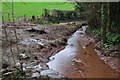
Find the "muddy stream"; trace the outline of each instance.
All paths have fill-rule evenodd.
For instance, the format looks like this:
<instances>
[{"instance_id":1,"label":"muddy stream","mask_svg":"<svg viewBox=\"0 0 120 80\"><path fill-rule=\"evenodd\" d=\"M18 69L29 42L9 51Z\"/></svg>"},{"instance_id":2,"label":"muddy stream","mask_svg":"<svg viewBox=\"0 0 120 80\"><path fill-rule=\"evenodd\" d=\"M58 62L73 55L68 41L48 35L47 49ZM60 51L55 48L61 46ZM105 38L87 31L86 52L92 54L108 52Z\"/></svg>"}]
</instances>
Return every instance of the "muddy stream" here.
<instances>
[{"instance_id":1,"label":"muddy stream","mask_svg":"<svg viewBox=\"0 0 120 80\"><path fill-rule=\"evenodd\" d=\"M51 61L46 64L50 67L49 68L61 74L62 74L66 77L71 78L115 78L119 76L118 73L109 66L104 63L104 62L100 60L100 58L96 53L95 49L94 48L95 44L94 40L85 34L85 32L88 26L82 26L82 28L81 28L74 33L68 40L67 43L68 45L62 50L53 56L50 57Z\"/></svg>"}]
</instances>

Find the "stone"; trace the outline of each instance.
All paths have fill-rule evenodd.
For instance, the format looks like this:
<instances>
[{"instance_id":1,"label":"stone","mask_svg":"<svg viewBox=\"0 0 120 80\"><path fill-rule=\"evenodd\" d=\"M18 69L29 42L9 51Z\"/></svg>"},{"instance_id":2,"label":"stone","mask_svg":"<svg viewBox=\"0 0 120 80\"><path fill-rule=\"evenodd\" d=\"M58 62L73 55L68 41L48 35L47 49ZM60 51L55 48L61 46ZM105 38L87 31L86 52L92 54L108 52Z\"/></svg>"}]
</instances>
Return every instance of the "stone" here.
<instances>
[{"instance_id":1,"label":"stone","mask_svg":"<svg viewBox=\"0 0 120 80\"><path fill-rule=\"evenodd\" d=\"M33 78L38 77L40 77L40 73L36 72L34 73L33 73L31 77Z\"/></svg>"},{"instance_id":2,"label":"stone","mask_svg":"<svg viewBox=\"0 0 120 80\"><path fill-rule=\"evenodd\" d=\"M46 75L51 78L61 78L65 77L61 74L51 69L47 69L49 70L45 70L41 71L41 75Z\"/></svg>"}]
</instances>

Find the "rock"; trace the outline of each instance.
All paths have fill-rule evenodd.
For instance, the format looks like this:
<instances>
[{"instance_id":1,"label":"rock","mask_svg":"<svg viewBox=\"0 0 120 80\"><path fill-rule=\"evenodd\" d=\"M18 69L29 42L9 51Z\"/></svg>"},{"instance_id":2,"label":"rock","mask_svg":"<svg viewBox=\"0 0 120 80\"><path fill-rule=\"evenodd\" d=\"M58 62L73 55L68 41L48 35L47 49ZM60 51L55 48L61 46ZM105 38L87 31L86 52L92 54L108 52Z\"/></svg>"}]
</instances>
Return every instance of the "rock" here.
<instances>
[{"instance_id":1,"label":"rock","mask_svg":"<svg viewBox=\"0 0 120 80\"><path fill-rule=\"evenodd\" d=\"M39 44L39 49L43 49L45 47Z\"/></svg>"},{"instance_id":2,"label":"rock","mask_svg":"<svg viewBox=\"0 0 120 80\"><path fill-rule=\"evenodd\" d=\"M30 38L26 38L19 43L19 44L28 45L39 45L44 46L49 44L48 41L49 40L41 39L36 39Z\"/></svg>"},{"instance_id":3,"label":"rock","mask_svg":"<svg viewBox=\"0 0 120 80\"><path fill-rule=\"evenodd\" d=\"M75 64L72 64L72 66L75 66Z\"/></svg>"},{"instance_id":4,"label":"rock","mask_svg":"<svg viewBox=\"0 0 120 80\"><path fill-rule=\"evenodd\" d=\"M23 68L23 71L27 71L27 69L25 68Z\"/></svg>"},{"instance_id":5,"label":"rock","mask_svg":"<svg viewBox=\"0 0 120 80\"><path fill-rule=\"evenodd\" d=\"M40 72L42 67L41 66L39 63L38 65L37 65L33 67L34 69L34 71L39 71Z\"/></svg>"},{"instance_id":6,"label":"rock","mask_svg":"<svg viewBox=\"0 0 120 80\"><path fill-rule=\"evenodd\" d=\"M20 67L21 63L20 65L20 61L18 61L17 63L16 61L16 66L19 67ZM22 63L22 66L25 67L27 66L26 63Z\"/></svg>"},{"instance_id":7,"label":"rock","mask_svg":"<svg viewBox=\"0 0 120 80\"><path fill-rule=\"evenodd\" d=\"M18 63L17 61L16 66L19 67L20 65L19 61Z\"/></svg>"},{"instance_id":8,"label":"rock","mask_svg":"<svg viewBox=\"0 0 120 80\"><path fill-rule=\"evenodd\" d=\"M51 78L63 78L64 76L57 72L51 69L47 69L49 70L45 70L41 71L41 75L46 75Z\"/></svg>"},{"instance_id":9,"label":"rock","mask_svg":"<svg viewBox=\"0 0 120 80\"><path fill-rule=\"evenodd\" d=\"M43 63L41 63L40 66L42 67L41 70L45 70L49 69L49 66L47 64Z\"/></svg>"},{"instance_id":10,"label":"rock","mask_svg":"<svg viewBox=\"0 0 120 80\"><path fill-rule=\"evenodd\" d=\"M41 63L35 66L34 67L34 71L39 71L40 73L41 70L45 70L49 69L48 65L44 63Z\"/></svg>"},{"instance_id":11,"label":"rock","mask_svg":"<svg viewBox=\"0 0 120 80\"><path fill-rule=\"evenodd\" d=\"M110 54L110 51L106 50L108 51L105 51L105 54Z\"/></svg>"},{"instance_id":12,"label":"rock","mask_svg":"<svg viewBox=\"0 0 120 80\"><path fill-rule=\"evenodd\" d=\"M40 60L44 63L46 63L50 61L50 59L44 59L44 58Z\"/></svg>"},{"instance_id":13,"label":"rock","mask_svg":"<svg viewBox=\"0 0 120 80\"><path fill-rule=\"evenodd\" d=\"M26 30L26 31L31 32L35 32L41 34L45 34L47 33L43 30L40 30L31 28L31 29Z\"/></svg>"},{"instance_id":14,"label":"rock","mask_svg":"<svg viewBox=\"0 0 120 80\"><path fill-rule=\"evenodd\" d=\"M21 53L20 56L21 59L29 59L30 57L23 53Z\"/></svg>"},{"instance_id":15,"label":"rock","mask_svg":"<svg viewBox=\"0 0 120 80\"><path fill-rule=\"evenodd\" d=\"M81 63L83 62L79 59L80 60L75 59L71 60L74 62Z\"/></svg>"},{"instance_id":16,"label":"rock","mask_svg":"<svg viewBox=\"0 0 120 80\"><path fill-rule=\"evenodd\" d=\"M85 45L85 48L89 46L90 44L89 43Z\"/></svg>"},{"instance_id":17,"label":"rock","mask_svg":"<svg viewBox=\"0 0 120 80\"><path fill-rule=\"evenodd\" d=\"M21 53L20 56L22 58L26 58L27 57L26 54Z\"/></svg>"},{"instance_id":18,"label":"rock","mask_svg":"<svg viewBox=\"0 0 120 80\"><path fill-rule=\"evenodd\" d=\"M36 78L40 77L40 73L36 72L34 73L33 73L31 77L33 78L37 77Z\"/></svg>"},{"instance_id":19,"label":"rock","mask_svg":"<svg viewBox=\"0 0 120 80\"><path fill-rule=\"evenodd\" d=\"M101 49L101 45L99 41L94 47L95 49L100 50Z\"/></svg>"},{"instance_id":20,"label":"rock","mask_svg":"<svg viewBox=\"0 0 120 80\"><path fill-rule=\"evenodd\" d=\"M95 49L95 50L98 55L102 55L102 54L99 50Z\"/></svg>"},{"instance_id":21,"label":"rock","mask_svg":"<svg viewBox=\"0 0 120 80\"><path fill-rule=\"evenodd\" d=\"M50 58L50 61L53 61L55 59L52 55Z\"/></svg>"}]
</instances>

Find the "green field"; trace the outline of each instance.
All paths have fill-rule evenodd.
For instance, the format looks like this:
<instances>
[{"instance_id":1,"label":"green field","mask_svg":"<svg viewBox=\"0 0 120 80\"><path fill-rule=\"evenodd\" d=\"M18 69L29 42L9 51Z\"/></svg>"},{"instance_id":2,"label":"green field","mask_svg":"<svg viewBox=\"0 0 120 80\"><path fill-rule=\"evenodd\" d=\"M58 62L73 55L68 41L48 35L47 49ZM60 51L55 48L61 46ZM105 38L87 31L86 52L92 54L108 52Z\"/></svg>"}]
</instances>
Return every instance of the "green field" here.
<instances>
[{"instance_id":1,"label":"green field","mask_svg":"<svg viewBox=\"0 0 120 80\"><path fill-rule=\"evenodd\" d=\"M41 16L42 12L43 14L43 9L52 9L67 10L74 10L74 5L72 3L62 2L23 2L25 3L21 2L14 2L15 16L16 20L17 19L24 16L25 14L27 17L31 17L33 15L37 16ZM6 21L8 18L8 14L9 12L11 16L11 3L5 2L6 3L2 3L2 12L5 19Z\"/></svg>"}]
</instances>

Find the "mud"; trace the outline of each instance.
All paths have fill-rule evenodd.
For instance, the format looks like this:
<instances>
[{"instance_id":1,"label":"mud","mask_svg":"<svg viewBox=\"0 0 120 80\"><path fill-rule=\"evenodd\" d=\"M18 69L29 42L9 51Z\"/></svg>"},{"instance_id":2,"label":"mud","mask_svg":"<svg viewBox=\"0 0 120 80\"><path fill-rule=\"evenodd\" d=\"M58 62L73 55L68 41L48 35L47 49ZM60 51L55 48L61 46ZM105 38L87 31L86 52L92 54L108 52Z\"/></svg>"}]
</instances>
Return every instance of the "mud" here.
<instances>
[{"instance_id":1,"label":"mud","mask_svg":"<svg viewBox=\"0 0 120 80\"><path fill-rule=\"evenodd\" d=\"M79 28L81 27L82 22L78 23L74 22L74 25L73 23L67 24L48 25L43 25L25 26L19 26L16 30L18 38L19 53L18 55L17 51L16 50L16 42L14 33L13 26L7 26L7 33L9 34L8 38L9 42L13 45L5 46L5 49L7 51L3 53L6 53L2 56L4 56L4 60L10 64L6 67L10 67L10 65L13 65L13 61L11 53L12 52L8 49L11 47L13 51L17 67L20 67L22 63L23 71L25 71L27 76L30 77L38 77L40 76L40 72L50 68L45 64L45 63L49 61L49 57L55 54L59 51L64 48L65 44L67 44L66 41L69 36L75 31ZM25 31L27 30L31 30L31 26L32 27L34 28L32 29L41 30L45 29L43 30L48 34L37 34L33 32ZM53 70L53 76L59 77L59 72L55 73L56 71ZM18 58L19 56L19 54L21 55L23 56L22 61L17 60L17 56ZM39 65L42 63L44 63L44 66ZM4 41L4 35L1 36L3 36L2 38ZM3 44L5 45L4 42ZM24 59L27 58L29 59ZM11 42L12 40L12 44ZM50 74L52 74L51 72Z\"/></svg>"},{"instance_id":2,"label":"mud","mask_svg":"<svg viewBox=\"0 0 120 80\"><path fill-rule=\"evenodd\" d=\"M52 61L51 61L48 63L47 63L50 68L51 69L52 69L59 72L65 76L69 78L117 78L119 77L119 73L114 70L109 66L104 63L97 54L95 50L95 43L93 39L86 35L85 34L86 27L84 26L83 25L82 29L79 30L74 33L71 38L68 39L68 45L65 47L66 48L50 58L54 60Z\"/></svg>"},{"instance_id":3,"label":"mud","mask_svg":"<svg viewBox=\"0 0 120 80\"><path fill-rule=\"evenodd\" d=\"M113 69L117 69L120 67L116 66L118 67L113 66L118 64L112 64L114 63L118 60L114 59L114 62L111 63L110 59L108 59L109 60L104 62L108 62L111 66L108 65L101 60L106 60L106 58L105 58L98 56L97 52L95 49L96 42L90 37L85 32L88 26L85 23L79 22L79 24L75 22L73 23L63 23L51 25L33 25L34 29L40 30L44 29L44 31L48 34L38 34L31 32L32 33L25 31L28 30L32 27L30 26L23 26L18 28L17 31L19 42L20 54L26 54L31 58L28 60L24 60L22 66L23 64L23 69L26 73L27 76L32 77L47 76L53 78L60 78L64 77L73 78L117 78L119 77L119 73ZM12 46L14 53L16 53L15 38L13 28L12 26L8 26L7 29L7 31L9 35L9 40L13 41ZM19 60L16 60L16 66L20 67L20 63ZM9 57L7 52L6 54L4 54L5 57ZM10 60L8 59L6 60L10 62ZM7 48L11 47L9 46L10 47L5 47ZM82 28L79 27L83 26L82 27ZM3 39L5 38L3 37L2 37ZM10 52L9 49L8 52Z\"/></svg>"}]
</instances>

